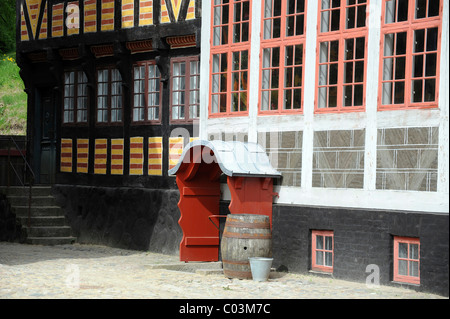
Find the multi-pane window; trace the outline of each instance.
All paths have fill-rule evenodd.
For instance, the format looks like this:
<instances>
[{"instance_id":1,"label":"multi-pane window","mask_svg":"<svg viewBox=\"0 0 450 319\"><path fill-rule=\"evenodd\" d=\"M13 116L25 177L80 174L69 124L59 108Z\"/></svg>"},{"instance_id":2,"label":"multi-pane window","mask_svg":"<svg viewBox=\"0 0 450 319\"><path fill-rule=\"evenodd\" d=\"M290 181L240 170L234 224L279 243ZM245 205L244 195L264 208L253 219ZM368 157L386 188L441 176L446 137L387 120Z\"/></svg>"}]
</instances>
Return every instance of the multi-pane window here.
<instances>
[{"instance_id":1,"label":"multi-pane window","mask_svg":"<svg viewBox=\"0 0 450 319\"><path fill-rule=\"evenodd\" d=\"M134 83L133 90L133 113L132 118L133 122L158 122L160 119L161 91L160 71L153 61L148 62L141 62L133 67L133 79Z\"/></svg>"},{"instance_id":2,"label":"multi-pane window","mask_svg":"<svg viewBox=\"0 0 450 319\"><path fill-rule=\"evenodd\" d=\"M275 0L265 0L263 7L263 20L262 25L263 31L261 35L261 63L260 112L273 114L293 111L298 112L302 107L303 72L305 32L305 13L306 7L305 0L291 0L287 1Z\"/></svg>"},{"instance_id":3,"label":"multi-pane window","mask_svg":"<svg viewBox=\"0 0 450 319\"><path fill-rule=\"evenodd\" d=\"M398 237L394 237L394 281L405 282L409 283L420 284L420 241L418 238Z\"/></svg>"},{"instance_id":4,"label":"multi-pane window","mask_svg":"<svg viewBox=\"0 0 450 319\"><path fill-rule=\"evenodd\" d=\"M123 105L122 90L122 81L121 76L118 70L113 68L97 69L97 123L118 123L122 122Z\"/></svg>"},{"instance_id":5,"label":"multi-pane window","mask_svg":"<svg viewBox=\"0 0 450 319\"><path fill-rule=\"evenodd\" d=\"M265 0L263 10L263 33L262 35L264 40L290 37L303 35L305 31L305 0L290 0L286 1L278 0Z\"/></svg>"},{"instance_id":6,"label":"multi-pane window","mask_svg":"<svg viewBox=\"0 0 450 319\"><path fill-rule=\"evenodd\" d=\"M318 44L317 71L316 112L339 112L364 110L365 82L366 72L365 67L366 61L367 27L366 23L368 0L322 0L320 3Z\"/></svg>"},{"instance_id":7,"label":"multi-pane window","mask_svg":"<svg viewBox=\"0 0 450 319\"><path fill-rule=\"evenodd\" d=\"M250 16L251 0L214 0L212 7L212 38L213 36L211 52L212 56L211 77L211 86L210 115L244 115L248 110L248 82L250 42Z\"/></svg>"},{"instance_id":8,"label":"multi-pane window","mask_svg":"<svg viewBox=\"0 0 450 319\"><path fill-rule=\"evenodd\" d=\"M64 100L63 123L87 123L88 94L87 83L87 78L84 72L80 71L70 71L64 73Z\"/></svg>"},{"instance_id":9,"label":"multi-pane window","mask_svg":"<svg viewBox=\"0 0 450 319\"><path fill-rule=\"evenodd\" d=\"M437 95L439 56L439 46L441 1L437 0L384 0L384 8L382 28L382 53L380 67L380 109L394 109L416 107L437 107Z\"/></svg>"},{"instance_id":10,"label":"multi-pane window","mask_svg":"<svg viewBox=\"0 0 450 319\"><path fill-rule=\"evenodd\" d=\"M333 241L334 237L333 231L314 230L312 233L312 269L318 271L329 272L333 272L333 265L334 245Z\"/></svg>"},{"instance_id":11,"label":"multi-pane window","mask_svg":"<svg viewBox=\"0 0 450 319\"><path fill-rule=\"evenodd\" d=\"M198 57L187 57L183 58L172 59L171 64L172 73L171 84L171 120L174 121L180 120L184 121L188 121L199 117L199 80L200 74Z\"/></svg>"}]
</instances>

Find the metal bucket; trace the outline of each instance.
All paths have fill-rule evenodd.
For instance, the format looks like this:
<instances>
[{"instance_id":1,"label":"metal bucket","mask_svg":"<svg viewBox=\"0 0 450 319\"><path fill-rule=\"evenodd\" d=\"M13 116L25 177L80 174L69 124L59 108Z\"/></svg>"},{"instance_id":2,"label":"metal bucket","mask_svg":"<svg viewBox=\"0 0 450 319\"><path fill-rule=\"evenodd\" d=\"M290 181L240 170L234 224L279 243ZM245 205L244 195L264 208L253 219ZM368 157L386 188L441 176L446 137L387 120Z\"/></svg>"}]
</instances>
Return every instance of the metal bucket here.
<instances>
[{"instance_id":1,"label":"metal bucket","mask_svg":"<svg viewBox=\"0 0 450 319\"><path fill-rule=\"evenodd\" d=\"M253 281L267 281L269 277L270 272L273 259L274 258L260 257L249 257L249 259L251 270Z\"/></svg>"}]
</instances>

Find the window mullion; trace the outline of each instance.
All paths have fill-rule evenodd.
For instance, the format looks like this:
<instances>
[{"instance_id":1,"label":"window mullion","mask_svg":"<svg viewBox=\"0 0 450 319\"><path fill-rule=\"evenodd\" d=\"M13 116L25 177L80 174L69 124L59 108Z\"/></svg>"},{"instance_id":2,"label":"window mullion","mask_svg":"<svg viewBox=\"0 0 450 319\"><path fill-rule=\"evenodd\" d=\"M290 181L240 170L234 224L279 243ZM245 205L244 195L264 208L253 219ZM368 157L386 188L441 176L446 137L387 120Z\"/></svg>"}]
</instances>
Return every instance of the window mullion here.
<instances>
[{"instance_id":1,"label":"window mullion","mask_svg":"<svg viewBox=\"0 0 450 319\"><path fill-rule=\"evenodd\" d=\"M412 102L412 80L413 76L412 71L413 53L414 37L414 30L410 28L406 30L407 34L406 52L405 65L405 94L404 101L406 107L410 106Z\"/></svg>"},{"instance_id":2,"label":"window mullion","mask_svg":"<svg viewBox=\"0 0 450 319\"><path fill-rule=\"evenodd\" d=\"M150 63L146 62L144 64L143 62L144 68L144 93L143 91L145 105L144 106L144 121L148 121L149 105L149 101L148 97L149 93L149 69Z\"/></svg>"},{"instance_id":3,"label":"window mullion","mask_svg":"<svg viewBox=\"0 0 450 319\"><path fill-rule=\"evenodd\" d=\"M340 111L344 108L343 98L344 84L344 74L345 60L344 62L345 54L345 38L341 37L340 37L339 41L338 58L338 69L337 90L337 95L336 108L339 112Z\"/></svg>"},{"instance_id":4,"label":"window mullion","mask_svg":"<svg viewBox=\"0 0 450 319\"><path fill-rule=\"evenodd\" d=\"M284 43L280 45L279 64L279 69L278 90L279 94L278 99L278 111L279 113L284 111L284 108L283 108L285 100L284 96L285 94L285 83L286 53L286 43ZM287 3L284 0L283 3Z\"/></svg>"},{"instance_id":5,"label":"window mullion","mask_svg":"<svg viewBox=\"0 0 450 319\"><path fill-rule=\"evenodd\" d=\"M184 111L184 117L185 121L189 121L190 119L190 75L191 77L190 70L190 64L192 60L193 59L189 58L187 60L186 58L185 77L185 92Z\"/></svg>"}]
</instances>

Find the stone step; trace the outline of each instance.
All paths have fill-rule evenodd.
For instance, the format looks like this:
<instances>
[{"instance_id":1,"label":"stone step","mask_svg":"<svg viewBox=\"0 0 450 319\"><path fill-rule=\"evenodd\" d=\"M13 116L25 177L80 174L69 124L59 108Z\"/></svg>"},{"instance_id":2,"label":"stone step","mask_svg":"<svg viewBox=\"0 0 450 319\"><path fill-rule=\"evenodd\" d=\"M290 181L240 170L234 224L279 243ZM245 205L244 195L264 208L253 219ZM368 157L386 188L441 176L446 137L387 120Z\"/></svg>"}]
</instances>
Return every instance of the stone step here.
<instances>
[{"instance_id":1,"label":"stone step","mask_svg":"<svg viewBox=\"0 0 450 319\"><path fill-rule=\"evenodd\" d=\"M64 210L57 206L37 206L39 207L32 206L31 209L31 216L34 217L43 217L48 216L60 217L65 215ZM28 206L14 206L13 208L15 213L17 217L28 217Z\"/></svg>"},{"instance_id":2,"label":"stone step","mask_svg":"<svg viewBox=\"0 0 450 319\"><path fill-rule=\"evenodd\" d=\"M33 227L35 226L27 227L25 226L26 231L28 237L70 237L71 235L71 228L68 226L41 226Z\"/></svg>"},{"instance_id":3,"label":"stone step","mask_svg":"<svg viewBox=\"0 0 450 319\"><path fill-rule=\"evenodd\" d=\"M43 226L67 226L66 224L66 220L64 216L39 216L37 217L32 215L32 217L30 217L30 226L34 227ZM25 216L21 217L16 217L20 220L21 225L28 226L28 216Z\"/></svg>"},{"instance_id":4,"label":"stone step","mask_svg":"<svg viewBox=\"0 0 450 319\"><path fill-rule=\"evenodd\" d=\"M0 192L5 193L3 194L8 194L8 196L27 196L28 198L29 190L29 186L10 186L8 189L6 186L2 186L1 188L0 186ZM53 189L49 186L33 186L32 189L32 196L47 196L51 195Z\"/></svg>"},{"instance_id":5,"label":"stone step","mask_svg":"<svg viewBox=\"0 0 450 319\"><path fill-rule=\"evenodd\" d=\"M55 245L61 245L72 244L76 242L76 238L71 236L67 237L32 237L28 236L26 240L26 243L34 245L44 245L48 246Z\"/></svg>"},{"instance_id":6,"label":"stone step","mask_svg":"<svg viewBox=\"0 0 450 319\"><path fill-rule=\"evenodd\" d=\"M31 205L34 206L55 206L56 204L54 197L50 196L33 196L31 199ZM8 198L11 204L11 206L28 206L28 202L29 200L28 196L12 196L8 195Z\"/></svg>"}]
</instances>

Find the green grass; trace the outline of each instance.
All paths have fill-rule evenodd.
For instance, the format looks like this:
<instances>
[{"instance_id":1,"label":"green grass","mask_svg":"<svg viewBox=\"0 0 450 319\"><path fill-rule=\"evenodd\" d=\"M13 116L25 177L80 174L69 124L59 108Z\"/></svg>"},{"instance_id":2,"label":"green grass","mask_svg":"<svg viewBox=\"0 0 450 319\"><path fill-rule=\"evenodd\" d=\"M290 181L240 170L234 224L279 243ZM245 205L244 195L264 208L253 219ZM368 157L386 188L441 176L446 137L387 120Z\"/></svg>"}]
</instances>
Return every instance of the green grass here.
<instances>
[{"instance_id":1,"label":"green grass","mask_svg":"<svg viewBox=\"0 0 450 319\"><path fill-rule=\"evenodd\" d=\"M27 96L24 91L24 85L19 75L19 68L15 61L15 53L0 54L0 135L26 135L27 109Z\"/></svg>"}]
</instances>

